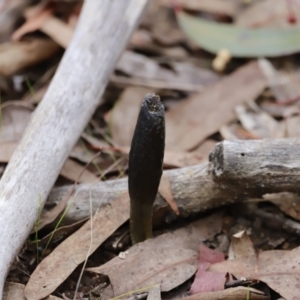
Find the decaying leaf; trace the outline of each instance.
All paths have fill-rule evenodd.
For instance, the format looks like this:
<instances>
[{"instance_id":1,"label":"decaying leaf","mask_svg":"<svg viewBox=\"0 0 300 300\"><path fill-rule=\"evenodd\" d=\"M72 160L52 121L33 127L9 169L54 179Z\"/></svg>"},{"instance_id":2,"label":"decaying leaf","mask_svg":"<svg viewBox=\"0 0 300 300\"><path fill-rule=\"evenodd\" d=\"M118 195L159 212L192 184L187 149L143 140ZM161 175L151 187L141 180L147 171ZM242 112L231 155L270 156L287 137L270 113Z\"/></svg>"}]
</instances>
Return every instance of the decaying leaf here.
<instances>
[{"instance_id":1,"label":"decaying leaf","mask_svg":"<svg viewBox=\"0 0 300 300\"><path fill-rule=\"evenodd\" d=\"M297 138L300 137L300 115L296 115L288 117L285 121L286 129L286 137L293 137Z\"/></svg>"},{"instance_id":2,"label":"decaying leaf","mask_svg":"<svg viewBox=\"0 0 300 300\"><path fill-rule=\"evenodd\" d=\"M36 9L36 7L34 8L34 12L33 12L33 8L26 9L25 12L27 19L25 23L15 31L12 35L12 39L13 41L17 41L19 40L26 34L40 29L43 25L51 16L53 12L52 9L47 8L39 6L40 9ZM32 11L33 13L29 14L31 15L26 14L27 11Z\"/></svg>"},{"instance_id":3,"label":"decaying leaf","mask_svg":"<svg viewBox=\"0 0 300 300\"><path fill-rule=\"evenodd\" d=\"M22 136L25 129L31 117L32 109L29 105L24 105L24 103L17 101L13 101L15 102L6 103L2 105L1 110L1 118L0 143L11 141L9 142L18 142Z\"/></svg>"},{"instance_id":4,"label":"decaying leaf","mask_svg":"<svg viewBox=\"0 0 300 300\"><path fill-rule=\"evenodd\" d=\"M266 77L268 81L270 89L278 102L283 104L286 103L288 104L294 102L299 99L300 95L300 86L299 88L300 79L295 71L286 72L288 71L282 71L280 72L275 69L269 60L263 59L259 59L258 63L263 73Z\"/></svg>"},{"instance_id":5,"label":"decaying leaf","mask_svg":"<svg viewBox=\"0 0 300 300\"><path fill-rule=\"evenodd\" d=\"M15 101L12 103L6 103L2 106L1 111L1 115L0 146L0 162L8 162L17 146L25 130L27 125L30 120L32 111L30 105ZM61 175L69 179L74 181L78 180L80 182L95 182L99 181L98 177L91 172L86 170L81 174L84 167L78 163L72 160L68 159L65 163L61 171Z\"/></svg>"},{"instance_id":6,"label":"decaying leaf","mask_svg":"<svg viewBox=\"0 0 300 300\"><path fill-rule=\"evenodd\" d=\"M19 41L21 42L9 43L1 44L0 49L0 75L5 76L9 76L27 67L31 66L48 59L58 52L59 47L56 43L51 40L45 39L33 39L35 40Z\"/></svg>"},{"instance_id":7,"label":"decaying leaf","mask_svg":"<svg viewBox=\"0 0 300 300\"><path fill-rule=\"evenodd\" d=\"M179 285L191 277L195 273L197 266L197 261L198 253L190 249L158 246L142 250L134 255L130 255L130 249L128 255L125 260L118 258L121 262L112 268L108 267L104 265L98 268L92 268L87 270L108 275L114 288L115 296L116 296L150 286L156 284L161 284L162 291L168 291Z\"/></svg>"},{"instance_id":8,"label":"decaying leaf","mask_svg":"<svg viewBox=\"0 0 300 300\"><path fill-rule=\"evenodd\" d=\"M168 167L182 167L195 165L203 162L207 161L208 155L209 154L207 150L208 148L207 149L203 148L195 151L190 152L166 151L165 150L164 157L164 165ZM117 149L123 153L129 154L130 148L128 147L118 147ZM212 150L213 146L211 149Z\"/></svg>"},{"instance_id":9,"label":"decaying leaf","mask_svg":"<svg viewBox=\"0 0 300 300\"><path fill-rule=\"evenodd\" d=\"M167 174L163 172L159 186L158 191L164 198L168 203L174 212L178 215L180 214L178 207L174 199L172 192L170 183Z\"/></svg>"},{"instance_id":10,"label":"decaying leaf","mask_svg":"<svg viewBox=\"0 0 300 300\"><path fill-rule=\"evenodd\" d=\"M213 215L190 225L175 231L164 234L157 237L135 245L129 250L125 260L118 257L99 267L87 269L90 271L98 273L103 273L109 276L112 285L116 296L141 288L160 283L162 291L167 291L172 289L182 283L193 275L197 269L198 251L199 243L210 236L214 236L220 230L221 220L220 215Z\"/></svg>"},{"instance_id":11,"label":"decaying leaf","mask_svg":"<svg viewBox=\"0 0 300 300\"><path fill-rule=\"evenodd\" d=\"M37 240L30 243L28 243L27 248L32 250L36 250L36 246L45 248L50 242L57 243L70 235L82 226L88 219L85 219L80 221L73 223L75 224L60 227L56 229L44 237L40 240ZM50 222L45 223L49 225ZM39 226L40 228L39 229L43 227L44 226ZM44 217L40 218L43 219L43 218Z\"/></svg>"},{"instance_id":12,"label":"decaying leaf","mask_svg":"<svg viewBox=\"0 0 300 300\"><path fill-rule=\"evenodd\" d=\"M280 138L284 137L285 133L285 129L282 123L277 122L277 121L265 112L260 109L254 102L249 102L246 104L242 104L235 107L235 111L239 120L245 129L254 137L259 139L262 138Z\"/></svg>"},{"instance_id":13,"label":"decaying leaf","mask_svg":"<svg viewBox=\"0 0 300 300\"><path fill-rule=\"evenodd\" d=\"M100 179L91 172L85 169L84 171L84 166L83 166L76 162L70 159L67 159L60 173L63 176L73 181L84 182L98 182L99 180Z\"/></svg>"},{"instance_id":14,"label":"decaying leaf","mask_svg":"<svg viewBox=\"0 0 300 300\"><path fill-rule=\"evenodd\" d=\"M200 67L198 67L194 64L187 62L176 62L174 61L169 63L169 68L164 67L154 60L140 54L128 51L125 51L121 57L117 64L116 69L125 73L132 76L137 77L148 79L152 79L169 82L170 81L174 84L181 84L183 83L200 85L211 84L219 80L219 76L211 71Z\"/></svg>"},{"instance_id":15,"label":"decaying leaf","mask_svg":"<svg viewBox=\"0 0 300 300\"><path fill-rule=\"evenodd\" d=\"M118 146L130 146L138 115L142 101L145 95L150 92L152 92L145 88L139 87L130 87L125 89L116 103L108 119L112 136L114 140Z\"/></svg>"},{"instance_id":16,"label":"decaying leaf","mask_svg":"<svg viewBox=\"0 0 300 300\"><path fill-rule=\"evenodd\" d=\"M300 247L298 247L291 251L275 250L266 251L254 256L250 256L226 261L209 266L209 271L222 272L229 272L238 278L244 278L256 280L260 280L266 283L270 288L274 290L286 299L291 300L299 298L300 275L299 277L300 269Z\"/></svg>"},{"instance_id":17,"label":"decaying leaf","mask_svg":"<svg viewBox=\"0 0 300 300\"><path fill-rule=\"evenodd\" d=\"M264 195L263 198L264 199L271 202L280 208L280 210L284 212L286 214L297 220L300 220L300 198L298 194L286 192L281 192L283 193L268 194Z\"/></svg>"},{"instance_id":18,"label":"decaying leaf","mask_svg":"<svg viewBox=\"0 0 300 300\"><path fill-rule=\"evenodd\" d=\"M0 162L5 162L5 163L9 161L18 144L18 142L6 141L2 141L4 142L0 142L1 145L0 150Z\"/></svg>"},{"instance_id":19,"label":"decaying leaf","mask_svg":"<svg viewBox=\"0 0 300 300\"><path fill-rule=\"evenodd\" d=\"M197 294L183 298L183 300L236 300L244 299L259 300L269 300L269 296L265 295L264 294L264 293L258 290L248 287L244 287L240 286L242 287L230 288L221 291L211 292L206 292Z\"/></svg>"},{"instance_id":20,"label":"decaying leaf","mask_svg":"<svg viewBox=\"0 0 300 300\"><path fill-rule=\"evenodd\" d=\"M20 102L15 101L10 103L6 103L1 107L0 120L0 162L8 162L17 146L19 141L23 134L25 128L31 117L32 109Z\"/></svg>"},{"instance_id":21,"label":"decaying leaf","mask_svg":"<svg viewBox=\"0 0 300 300\"><path fill-rule=\"evenodd\" d=\"M231 239L231 242L229 250L229 259L234 259L242 257L250 256L254 256L256 253L252 243L250 239L245 231L241 231L233 235Z\"/></svg>"},{"instance_id":22,"label":"decaying leaf","mask_svg":"<svg viewBox=\"0 0 300 300\"><path fill-rule=\"evenodd\" d=\"M111 234L129 218L129 198L128 193L122 195L110 204L103 208L97 213L77 231L63 242L48 256L40 263L32 274L28 283L25 289L25 294L27 299L37 300L47 296L53 291L72 273L74 269L99 247L101 243L105 241Z\"/></svg>"},{"instance_id":23,"label":"decaying leaf","mask_svg":"<svg viewBox=\"0 0 300 300\"><path fill-rule=\"evenodd\" d=\"M191 294L195 294L205 292L209 292L223 290L225 285L226 279L226 272L211 272L207 270L211 264L219 262L224 261L225 255L218 251L207 248L204 244L200 244L199 251L199 261L198 270L196 274L195 279L192 285L190 290Z\"/></svg>"},{"instance_id":24,"label":"decaying leaf","mask_svg":"<svg viewBox=\"0 0 300 300\"><path fill-rule=\"evenodd\" d=\"M195 153L199 153L199 154L203 159L207 160L210 153L212 151L216 144L216 141L209 139L207 139L196 148L192 153L197 152Z\"/></svg>"},{"instance_id":25,"label":"decaying leaf","mask_svg":"<svg viewBox=\"0 0 300 300\"><path fill-rule=\"evenodd\" d=\"M150 289L148 295L147 300L161 300L161 290L160 285L155 285L154 287Z\"/></svg>"},{"instance_id":26,"label":"decaying leaf","mask_svg":"<svg viewBox=\"0 0 300 300\"><path fill-rule=\"evenodd\" d=\"M223 125L220 129L219 131L224 140L228 140L245 139L257 139L257 136L254 135L243 128L242 125L235 121L234 121L227 124Z\"/></svg>"},{"instance_id":27,"label":"decaying leaf","mask_svg":"<svg viewBox=\"0 0 300 300\"><path fill-rule=\"evenodd\" d=\"M166 146L167 150L178 151L188 150L200 144L206 137L218 131L220 127L234 118L234 114L233 110L235 106L251 99L253 100L264 90L267 85L266 79L259 68L257 62L250 62L219 82L188 98L166 112Z\"/></svg>"},{"instance_id":28,"label":"decaying leaf","mask_svg":"<svg viewBox=\"0 0 300 300\"><path fill-rule=\"evenodd\" d=\"M44 4L37 4L36 6L30 7L25 10L24 15L27 21L12 34L12 40L16 41L21 39L21 37L27 33L39 30L43 32L49 36L60 45L65 48L67 47L70 42L73 35L74 29L66 23L61 20L53 15L54 14L53 9L43 5Z\"/></svg>"},{"instance_id":29,"label":"decaying leaf","mask_svg":"<svg viewBox=\"0 0 300 300\"><path fill-rule=\"evenodd\" d=\"M277 0L275 6L273 0L264 0L262 1L255 1L244 10L241 10L236 16L235 20L235 24L242 27L246 27L250 28L261 27L278 28L299 27L299 23L292 23L288 22L288 17L291 12L297 18L300 14L300 7L296 1Z\"/></svg>"},{"instance_id":30,"label":"decaying leaf","mask_svg":"<svg viewBox=\"0 0 300 300\"><path fill-rule=\"evenodd\" d=\"M233 1L211 0L200 0L202 1L194 0L177 0L176 5L189 10L195 10L224 15L233 16L237 13L239 5L238 1ZM175 4L170 0L161 0L161 2L165 5L171 6Z\"/></svg>"},{"instance_id":31,"label":"decaying leaf","mask_svg":"<svg viewBox=\"0 0 300 300\"><path fill-rule=\"evenodd\" d=\"M66 207L67 204L70 199L75 199L76 195L77 194L73 195L73 192L76 185L76 180L73 185L70 188L69 192L60 202L53 208L52 209L42 213L40 220L36 227L32 229L32 231L39 230L45 226L55 221L55 220L63 211Z\"/></svg>"},{"instance_id":32,"label":"decaying leaf","mask_svg":"<svg viewBox=\"0 0 300 300\"><path fill-rule=\"evenodd\" d=\"M3 300L26 300L24 291L25 287L25 285L17 283L13 283L7 282L4 287L4 289ZM56 300L63 299L51 295L47 297L43 300Z\"/></svg>"}]
</instances>

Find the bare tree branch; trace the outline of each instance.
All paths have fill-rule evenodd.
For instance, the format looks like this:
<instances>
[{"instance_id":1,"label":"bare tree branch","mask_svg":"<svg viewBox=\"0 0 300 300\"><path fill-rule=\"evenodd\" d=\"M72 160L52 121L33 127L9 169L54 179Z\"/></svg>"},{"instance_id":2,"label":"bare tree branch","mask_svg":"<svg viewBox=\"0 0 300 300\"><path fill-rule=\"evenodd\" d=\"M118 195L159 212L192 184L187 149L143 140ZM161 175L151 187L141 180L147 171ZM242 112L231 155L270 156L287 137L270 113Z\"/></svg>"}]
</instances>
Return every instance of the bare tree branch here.
<instances>
[{"instance_id":1,"label":"bare tree branch","mask_svg":"<svg viewBox=\"0 0 300 300\"><path fill-rule=\"evenodd\" d=\"M67 157L96 108L99 104L101 96L117 60L137 23L140 16L146 5L147 0L124 0L120 1L102 0L86 0L72 41L61 62L58 70L43 100L35 112L32 120L20 144L14 154L0 182L0 226L1 230L0 241L0 295L2 295L5 277L11 264L28 235Z\"/></svg>"},{"instance_id":2,"label":"bare tree branch","mask_svg":"<svg viewBox=\"0 0 300 300\"><path fill-rule=\"evenodd\" d=\"M265 139L267 140L243 141L225 141L217 145L210 155L210 163L166 171L168 175L174 197L182 216L187 216L214 208L253 198L260 198L267 193L286 192L293 192L300 195L300 139ZM127 190L127 178L91 184L81 184L76 188L75 195L69 200L70 206L63 220L64 224L69 224L89 216L90 191L93 199L93 211L100 207L110 203ZM158 194L156 198L154 220L156 222L164 222L176 217L162 197ZM51 205L57 203L69 193L70 186L53 189L46 204ZM278 195L284 202L284 194Z\"/></svg>"}]
</instances>

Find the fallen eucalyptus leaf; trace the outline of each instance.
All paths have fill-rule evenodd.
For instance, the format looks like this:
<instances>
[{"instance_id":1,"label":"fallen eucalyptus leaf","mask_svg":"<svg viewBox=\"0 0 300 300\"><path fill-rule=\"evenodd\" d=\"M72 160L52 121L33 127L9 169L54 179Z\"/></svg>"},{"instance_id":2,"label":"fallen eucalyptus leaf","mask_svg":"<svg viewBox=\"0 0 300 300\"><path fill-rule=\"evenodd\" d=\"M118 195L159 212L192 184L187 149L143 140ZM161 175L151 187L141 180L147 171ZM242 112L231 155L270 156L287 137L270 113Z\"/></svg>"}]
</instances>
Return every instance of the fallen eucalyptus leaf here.
<instances>
[{"instance_id":1,"label":"fallen eucalyptus leaf","mask_svg":"<svg viewBox=\"0 0 300 300\"><path fill-rule=\"evenodd\" d=\"M299 28L244 28L229 24L219 23L192 16L180 10L179 9L176 13L179 24L188 37L195 43L204 49L215 54L222 49L227 49L233 57L260 57L264 56L269 57L273 57L291 54L300 51L300 41Z\"/></svg>"}]
</instances>

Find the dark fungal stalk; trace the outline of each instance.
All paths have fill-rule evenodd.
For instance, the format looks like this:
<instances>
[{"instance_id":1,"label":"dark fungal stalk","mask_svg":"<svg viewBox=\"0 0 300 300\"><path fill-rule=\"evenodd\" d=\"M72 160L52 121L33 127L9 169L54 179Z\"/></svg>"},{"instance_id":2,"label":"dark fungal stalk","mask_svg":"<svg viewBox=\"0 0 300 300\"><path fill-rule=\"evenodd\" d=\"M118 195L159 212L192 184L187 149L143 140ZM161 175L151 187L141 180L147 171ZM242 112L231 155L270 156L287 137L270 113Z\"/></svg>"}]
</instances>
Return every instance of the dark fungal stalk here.
<instances>
[{"instance_id":1,"label":"dark fungal stalk","mask_svg":"<svg viewBox=\"0 0 300 300\"><path fill-rule=\"evenodd\" d=\"M145 97L141 106L131 145L131 149L129 155L129 191L131 208L130 209L130 231L133 244L140 242L152 237L152 215L153 205L158 189L162 173L165 142L165 131L164 108L159 96L154 94L148 94Z\"/></svg>"}]
</instances>

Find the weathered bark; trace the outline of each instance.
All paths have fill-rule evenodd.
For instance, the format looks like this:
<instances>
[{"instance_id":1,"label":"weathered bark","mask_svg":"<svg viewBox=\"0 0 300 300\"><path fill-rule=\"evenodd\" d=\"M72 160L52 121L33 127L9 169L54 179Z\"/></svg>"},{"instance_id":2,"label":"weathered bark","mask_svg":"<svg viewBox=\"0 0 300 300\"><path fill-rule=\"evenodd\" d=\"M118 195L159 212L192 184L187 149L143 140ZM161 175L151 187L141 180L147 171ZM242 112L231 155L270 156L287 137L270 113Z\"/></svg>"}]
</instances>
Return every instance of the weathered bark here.
<instances>
[{"instance_id":1,"label":"weathered bark","mask_svg":"<svg viewBox=\"0 0 300 300\"><path fill-rule=\"evenodd\" d=\"M1 44L0 49L0 76L10 76L25 68L36 64L40 62L48 59L58 52L60 48L55 42L49 39L35 39L33 40L17 42L13 42Z\"/></svg>"},{"instance_id":2,"label":"weathered bark","mask_svg":"<svg viewBox=\"0 0 300 300\"><path fill-rule=\"evenodd\" d=\"M101 96L116 62L121 52L124 48L148 0L137 1L133 0L114 1L108 0L85 0L73 39L62 60L58 70L44 98L35 112L23 138L15 152L0 182L0 226L1 230L0 239L0 299L2 294L5 278L10 266L33 226L36 219L67 157L99 103Z\"/></svg>"},{"instance_id":3,"label":"weathered bark","mask_svg":"<svg viewBox=\"0 0 300 300\"><path fill-rule=\"evenodd\" d=\"M243 141L239 140L233 141L225 141L216 145L210 156L210 168L214 181L223 185L233 185L236 190L244 191L253 195L262 191L267 192L279 192L283 191L300 192L300 139L294 138L292 139L271 139Z\"/></svg>"},{"instance_id":4,"label":"weathered bark","mask_svg":"<svg viewBox=\"0 0 300 300\"><path fill-rule=\"evenodd\" d=\"M187 216L195 212L210 208L214 206L212 198L217 197L217 190L214 190L214 184L207 172L207 164L202 164L191 167L183 168L167 171L168 176L171 184L173 194L178 204L182 216ZM64 224L69 224L87 217L90 215L90 200L92 196L93 212L99 207L107 205L113 201L128 189L128 182L126 177L121 179L113 180L90 184L80 184L75 189L74 196L70 197L66 214L62 222ZM67 196L72 186L64 186L52 190L46 203L46 207L53 208L53 204L57 203ZM173 214L169 210L168 205L162 197L158 194L155 201L154 207L154 211L159 212L160 217L172 218ZM166 209L161 212L161 207ZM199 195L202 195L200 200Z\"/></svg>"},{"instance_id":5,"label":"weathered bark","mask_svg":"<svg viewBox=\"0 0 300 300\"><path fill-rule=\"evenodd\" d=\"M211 154L210 164L203 164L167 171L175 201L177 202L181 215L185 217L214 208L253 198L259 198L268 193L283 192L287 191L300 194L300 158L300 139L266 139L266 140L222 142L218 144ZM70 205L63 221L65 225L89 216L90 212L90 191L93 201L93 212L100 206L108 204L122 194L127 188L127 178L92 184L81 184L76 189L75 196L69 200ZM154 207L156 221L168 221L176 217L161 196L157 195ZM57 203L67 195L71 187L67 186L53 189L46 204L51 205Z\"/></svg>"}]
</instances>

